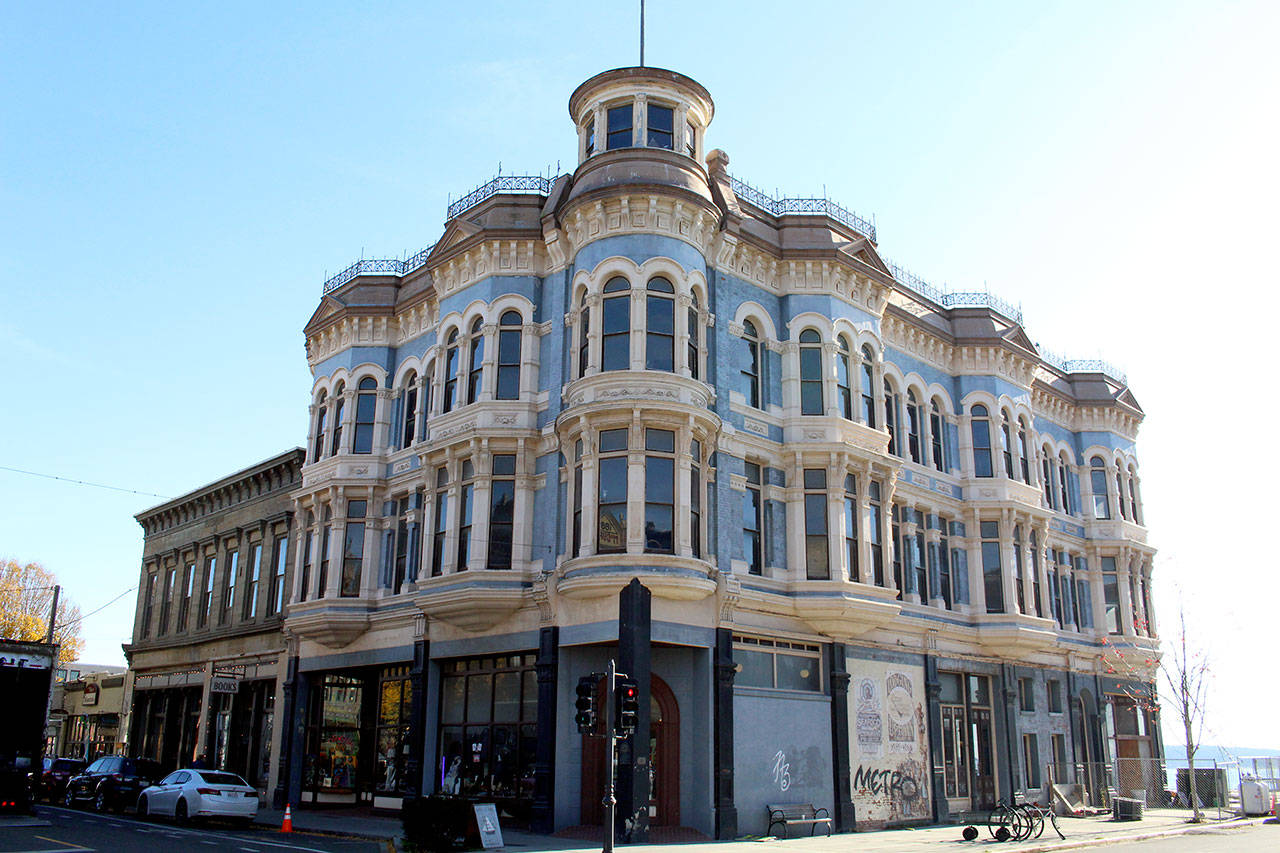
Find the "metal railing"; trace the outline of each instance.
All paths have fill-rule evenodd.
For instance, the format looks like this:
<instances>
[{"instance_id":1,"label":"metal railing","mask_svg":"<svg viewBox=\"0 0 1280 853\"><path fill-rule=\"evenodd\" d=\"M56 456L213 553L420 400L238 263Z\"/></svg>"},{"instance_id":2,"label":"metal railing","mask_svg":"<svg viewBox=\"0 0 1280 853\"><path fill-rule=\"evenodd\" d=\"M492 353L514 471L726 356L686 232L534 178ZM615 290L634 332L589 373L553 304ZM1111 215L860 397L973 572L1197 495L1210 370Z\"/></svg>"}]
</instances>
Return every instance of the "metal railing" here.
<instances>
[{"instance_id":1,"label":"metal railing","mask_svg":"<svg viewBox=\"0 0 1280 853\"><path fill-rule=\"evenodd\" d=\"M1024 324L1024 316L1020 305L1015 305L987 291L946 291L930 284L920 277L891 261L885 260L896 281L945 307L987 307L1014 321L1020 325Z\"/></svg>"},{"instance_id":2,"label":"metal railing","mask_svg":"<svg viewBox=\"0 0 1280 853\"><path fill-rule=\"evenodd\" d=\"M1109 362L1099 359L1068 359L1063 355L1044 348L1037 345L1042 359L1046 362L1069 374L1095 372L1104 374L1127 385L1127 376L1125 372Z\"/></svg>"},{"instance_id":3,"label":"metal railing","mask_svg":"<svg viewBox=\"0 0 1280 853\"><path fill-rule=\"evenodd\" d=\"M407 259L361 259L324 282L323 294L327 294L347 283L358 276L367 275L391 275L402 276L422 266L434 248L434 244L421 250Z\"/></svg>"},{"instance_id":4,"label":"metal railing","mask_svg":"<svg viewBox=\"0 0 1280 853\"><path fill-rule=\"evenodd\" d=\"M548 195L555 179L536 175L528 176L500 175L479 186L448 206L446 219L450 220L492 196L501 193L515 193Z\"/></svg>"},{"instance_id":5,"label":"metal railing","mask_svg":"<svg viewBox=\"0 0 1280 853\"><path fill-rule=\"evenodd\" d=\"M877 240L875 224L836 203L826 198L775 198L740 179L730 176L730 186L735 195L762 210L775 216L804 213L816 213L826 215L870 239L873 243Z\"/></svg>"}]
</instances>

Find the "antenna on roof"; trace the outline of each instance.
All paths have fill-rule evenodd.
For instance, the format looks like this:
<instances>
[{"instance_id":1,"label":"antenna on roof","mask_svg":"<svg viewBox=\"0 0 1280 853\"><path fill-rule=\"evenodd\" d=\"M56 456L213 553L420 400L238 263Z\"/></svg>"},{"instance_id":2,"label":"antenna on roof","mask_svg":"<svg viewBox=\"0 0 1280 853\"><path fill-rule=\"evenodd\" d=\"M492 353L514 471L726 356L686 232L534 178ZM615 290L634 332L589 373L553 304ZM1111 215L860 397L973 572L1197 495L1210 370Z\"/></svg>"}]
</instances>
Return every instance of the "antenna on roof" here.
<instances>
[{"instance_id":1,"label":"antenna on roof","mask_svg":"<svg viewBox=\"0 0 1280 853\"><path fill-rule=\"evenodd\" d=\"M640 58L639 63L640 67L644 67L645 63L644 58L644 39L645 17L645 4L644 0L640 0Z\"/></svg>"}]
</instances>

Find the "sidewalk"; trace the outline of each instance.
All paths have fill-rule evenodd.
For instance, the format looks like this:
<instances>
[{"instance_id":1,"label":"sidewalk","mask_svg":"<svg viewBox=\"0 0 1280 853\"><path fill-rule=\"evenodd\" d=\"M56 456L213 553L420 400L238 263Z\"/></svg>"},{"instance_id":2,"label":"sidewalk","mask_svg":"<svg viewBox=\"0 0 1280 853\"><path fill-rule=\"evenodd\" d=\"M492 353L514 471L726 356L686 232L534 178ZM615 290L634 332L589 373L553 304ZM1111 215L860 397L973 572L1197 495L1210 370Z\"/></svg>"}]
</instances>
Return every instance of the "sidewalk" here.
<instances>
[{"instance_id":1,"label":"sidewalk","mask_svg":"<svg viewBox=\"0 0 1280 853\"><path fill-rule=\"evenodd\" d=\"M676 845L618 845L624 853L669 853L673 846L679 846L681 853L846 853L853 847L886 853L937 853L940 844L957 844L968 850L1015 850L1022 853L1065 850L1176 835L1213 828L1226 829L1263 824L1273 818L1244 818L1188 824L1185 811L1150 809L1141 821L1114 822L1108 816L1091 818L1058 818L1065 840L1058 839L1048 824L1041 839L1001 844L993 841L983 824L978 841L967 843L961 839L962 825L931 826L915 829L896 829L822 837L772 838L718 842L706 841ZM399 818L374 814L369 809L295 810L292 817L295 830L387 840L399 849L401 826ZM503 827L505 849L522 853L550 853L554 851L599 849L599 842L533 834ZM257 823L278 830L284 815L280 811L261 809ZM1280 847L1280 826L1275 826L1277 843Z\"/></svg>"}]
</instances>

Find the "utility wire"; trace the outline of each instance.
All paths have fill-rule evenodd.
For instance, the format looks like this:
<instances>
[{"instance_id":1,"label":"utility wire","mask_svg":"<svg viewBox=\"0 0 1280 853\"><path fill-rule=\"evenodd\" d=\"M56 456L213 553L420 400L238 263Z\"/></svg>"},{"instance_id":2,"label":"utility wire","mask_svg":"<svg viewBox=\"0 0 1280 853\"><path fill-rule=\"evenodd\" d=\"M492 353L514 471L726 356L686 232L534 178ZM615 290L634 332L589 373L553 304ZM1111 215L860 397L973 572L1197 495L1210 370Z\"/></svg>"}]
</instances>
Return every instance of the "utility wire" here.
<instances>
[{"instance_id":1,"label":"utility wire","mask_svg":"<svg viewBox=\"0 0 1280 853\"><path fill-rule=\"evenodd\" d=\"M94 610L68 622L61 623L60 627L64 629L76 624L101 611L118 601L125 596L137 590L137 587L131 587L118 595L110 601Z\"/></svg>"},{"instance_id":2,"label":"utility wire","mask_svg":"<svg viewBox=\"0 0 1280 853\"><path fill-rule=\"evenodd\" d=\"M89 486L140 495L168 499L172 497L155 493L73 479L39 472L31 471L0 465L0 470L8 471L65 482L73 484Z\"/></svg>"}]
</instances>

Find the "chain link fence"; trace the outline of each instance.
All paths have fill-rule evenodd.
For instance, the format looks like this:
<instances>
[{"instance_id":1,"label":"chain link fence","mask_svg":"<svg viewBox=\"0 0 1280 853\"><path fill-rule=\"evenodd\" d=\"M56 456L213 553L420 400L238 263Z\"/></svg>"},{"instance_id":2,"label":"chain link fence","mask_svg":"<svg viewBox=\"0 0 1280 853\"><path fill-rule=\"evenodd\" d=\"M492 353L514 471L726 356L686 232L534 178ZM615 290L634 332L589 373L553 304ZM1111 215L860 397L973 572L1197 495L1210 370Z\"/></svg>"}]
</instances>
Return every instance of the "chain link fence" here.
<instances>
[{"instance_id":1,"label":"chain link fence","mask_svg":"<svg viewBox=\"0 0 1280 853\"><path fill-rule=\"evenodd\" d=\"M1241 786L1249 776L1267 778L1270 767L1259 773L1258 769L1242 768L1238 762L1209 760L1197 762L1193 773L1185 767L1168 767L1163 759L1121 758L1105 763L1048 764L1046 769L1050 798L1059 812L1070 815L1085 816L1112 813L1118 798L1122 812L1126 808L1173 810L1185 813L1189 820L1193 814L1193 802L1199 805L1202 818L1224 821L1243 812Z\"/></svg>"}]
</instances>

